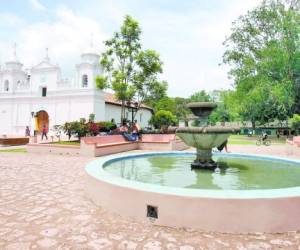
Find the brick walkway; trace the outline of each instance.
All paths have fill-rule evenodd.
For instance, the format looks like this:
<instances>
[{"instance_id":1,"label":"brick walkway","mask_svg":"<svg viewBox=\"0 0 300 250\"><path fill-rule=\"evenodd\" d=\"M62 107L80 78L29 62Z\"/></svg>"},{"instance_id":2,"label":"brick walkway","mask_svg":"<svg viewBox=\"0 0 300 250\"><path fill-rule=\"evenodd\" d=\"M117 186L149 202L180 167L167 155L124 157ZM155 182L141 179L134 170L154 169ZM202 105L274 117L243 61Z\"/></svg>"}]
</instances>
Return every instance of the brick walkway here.
<instances>
[{"instance_id":1,"label":"brick walkway","mask_svg":"<svg viewBox=\"0 0 300 250\"><path fill-rule=\"evenodd\" d=\"M136 223L127 218L123 218L95 206L84 194L84 186L85 178L84 166L92 158L58 156L52 155L37 155L13 153L0 153L0 249L24 250L29 249L178 249L182 250L199 249L299 249L300 233L296 232L281 234L249 234L243 235L235 234L205 233L190 229L178 229L154 226L146 223ZM300 152L291 154L285 146L257 147L251 146L239 147L235 146L228 149L233 152L265 153L270 153L276 155L289 156L300 159Z\"/></svg>"}]
</instances>

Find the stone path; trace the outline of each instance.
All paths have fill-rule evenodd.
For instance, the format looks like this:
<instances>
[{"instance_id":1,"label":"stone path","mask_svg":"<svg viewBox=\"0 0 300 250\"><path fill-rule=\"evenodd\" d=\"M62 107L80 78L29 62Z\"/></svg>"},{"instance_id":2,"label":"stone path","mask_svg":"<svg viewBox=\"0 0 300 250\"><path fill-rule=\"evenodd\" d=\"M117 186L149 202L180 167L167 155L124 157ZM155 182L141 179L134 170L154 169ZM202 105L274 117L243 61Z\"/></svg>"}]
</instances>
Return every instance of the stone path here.
<instances>
[{"instance_id":1,"label":"stone path","mask_svg":"<svg viewBox=\"0 0 300 250\"><path fill-rule=\"evenodd\" d=\"M232 234L208 233L190 229L178 229L155 226L145 223L138 223L104 210L96 206L85 196L84 189L85 178L84 165L92 159L80 157L10 153L1 153L0 158L0 249L6 250L47 249L129 249L176 249L180 250L203 249L300 249L300 232L294 232L279 234ZM272 153L276 155L280 152L286 152L285 146L272 146L268 148L264 147L259 148L260 153ZM257 147L235 147L229 149L235 152L257 152ZM300 159L300 149L298 154L292 156Z\"/></svg>"}]
</instances>

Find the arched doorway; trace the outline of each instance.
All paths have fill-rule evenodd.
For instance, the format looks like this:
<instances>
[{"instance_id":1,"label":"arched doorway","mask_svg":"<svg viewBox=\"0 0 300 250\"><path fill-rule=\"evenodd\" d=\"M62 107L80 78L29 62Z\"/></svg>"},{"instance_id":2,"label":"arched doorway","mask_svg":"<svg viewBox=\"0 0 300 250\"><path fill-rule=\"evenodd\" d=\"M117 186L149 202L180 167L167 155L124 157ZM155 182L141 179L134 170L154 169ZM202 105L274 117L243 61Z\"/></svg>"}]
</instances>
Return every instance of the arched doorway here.
<instances>
[{"instance_id":1,"label":"arched doorway","mask_svg":"<svg viewBox=\"0 0 300 250\"><path fill-rule=\"evenodd\" d=\"M49 127L49 116L47 112L43 110L38 112L37 112L36 116L35 129L36 131L41 133L43 129L43 126L46 126L47 130Z\"/></svg>"}]
</instances>

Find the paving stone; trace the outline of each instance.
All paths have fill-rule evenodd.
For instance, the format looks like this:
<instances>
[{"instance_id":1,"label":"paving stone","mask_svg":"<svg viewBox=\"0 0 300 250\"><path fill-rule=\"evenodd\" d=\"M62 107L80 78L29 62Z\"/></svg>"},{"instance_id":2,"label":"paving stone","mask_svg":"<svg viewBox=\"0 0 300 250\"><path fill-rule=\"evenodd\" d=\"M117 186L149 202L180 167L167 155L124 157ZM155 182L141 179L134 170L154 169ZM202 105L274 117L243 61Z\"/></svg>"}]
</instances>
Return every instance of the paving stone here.
<instances>
[{"instance_id":1,"label":"paving stone","mask_svg":"<svg viewBox=\"0 0 300 250\"><path fill-rule=\"evenodd\" d=\"M84 191L85 181L85 175L84 166L94 158L66 156L9 153L1 153L0 162L1 173L0 178L0 249L37 249L57 249L61 250L76 249L118 249L122 250L145 249L178 249L182 250L215 249L238 249L242 250L257 249L299 249L300 232L292 232L280 234L253 234L249 235L237 234L206 233L193 229L184 229L168 228L155 226L148 222L137 222L105 210L97 206L87 198ZM264 148L252 147L231 148L231 152L271 154L279 156L286 156L284 146L273 146ZM288 155L292 158L300 159L300 149L298 155Z\"/></svg>"}]
</instances>

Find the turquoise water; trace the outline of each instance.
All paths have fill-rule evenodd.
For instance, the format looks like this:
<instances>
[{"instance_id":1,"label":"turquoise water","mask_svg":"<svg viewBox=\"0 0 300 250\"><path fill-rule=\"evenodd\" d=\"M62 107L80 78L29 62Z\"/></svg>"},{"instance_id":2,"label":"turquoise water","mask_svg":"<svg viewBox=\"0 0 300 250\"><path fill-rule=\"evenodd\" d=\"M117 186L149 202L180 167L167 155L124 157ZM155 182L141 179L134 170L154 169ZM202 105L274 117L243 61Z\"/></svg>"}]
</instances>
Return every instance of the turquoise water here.
<instances>
[{"instance_id":1,"label":"turquoise water","mask_svg":"<svg viewBox=\"0 0 300 250\"><path fill-rule=\"evenodd\" d=\"M195 189L236 190L274 189L300 186L300 165L296 163L264 159L229 157L215 156L213 159L219 163L219 167L216 171L204 170L192 170L190 165L196 157L192 155L165 155L163 156L148 156L124 159L114 161L105 165L105 170L113 175L126 179L140 182L172 187L191 188Z\"/></svg>"}]
</instances>

